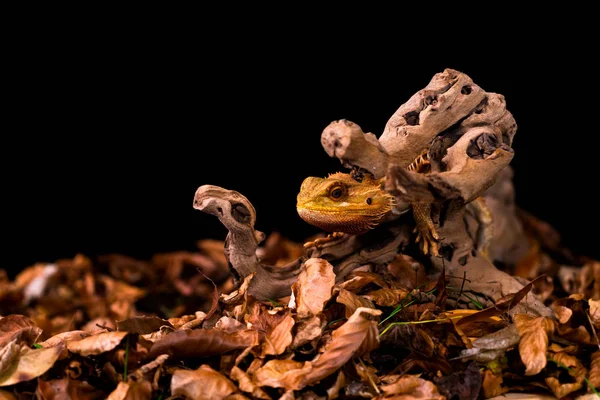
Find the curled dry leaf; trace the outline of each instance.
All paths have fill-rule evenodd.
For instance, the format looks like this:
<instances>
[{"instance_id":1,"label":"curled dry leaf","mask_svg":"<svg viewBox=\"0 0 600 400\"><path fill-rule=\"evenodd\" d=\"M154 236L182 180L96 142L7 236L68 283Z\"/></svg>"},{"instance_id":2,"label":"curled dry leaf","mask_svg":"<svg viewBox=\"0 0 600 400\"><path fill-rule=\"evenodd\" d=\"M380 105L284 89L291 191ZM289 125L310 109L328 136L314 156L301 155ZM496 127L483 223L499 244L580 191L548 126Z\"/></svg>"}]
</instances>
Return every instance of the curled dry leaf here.
<instances>
[{"instance_id":1,"label":"curled dry leaf","mask_svg":"<svg viewBox=\"0 0 600 400\"><path fill-rule=\"evenodd\" d=\"M566 369L566 370L570 376L569 382L562 383L559 378L561 378L560 373L557 377L551 376L546 377L545 380L548 386L559 399L579 389L583 386L583 382L587 372L585 368L577 358L565 353L556 353L551 356L551 359L562 369Z\"/></svg>"},{"instance_id":2,"label":"curled dry leaf","mask_svg":"<svg viewBox=\"0 0 600 400\"><path fill-rule=\"evenodd\" d=\"M6 386L33 379L43 374L51 368L63 350L63 346L59 345L54 347L49 348L31 349L27 347L22 347L17 358L13 360L11 365L7 368L5 368L3 373L0 377L0 387Z\"/></svg>"},{"instance_id":3,"label":"curled dry leaf","mask_svg":"<svg viewBox=\"0 0 600 400\"><path fill-rule=\"evenodd\" d=\"M42 330L34 325L34 323L29 319L22 315L16 315L12 314L2 318L0 318L0 348L16 339L25 342L29 347L33 344L41 334Z\"/></svg>"},{"instance_id":4,"label":"curled dry leaf","mask_svg":"<svg viewBox=\"0 0 600 400\"><path fill-rule=\"evenodd\" d=\"M356 295L356 294L340 287L336 300L337 302L342 304L346 307L345 314L346 318L348 318L355 312L357 308L362 307L371 308L375 308L372 301L364 297Z\"/></svg>"},{"instance_id":5,"label":"curled dry leaf","mask_svg":"<svg viewBox=\"0 0 600 400\"><path fill-rule=\"evenodd\" d=\"M600 300L594 300L590 299L588 302L589 306L589 313L590 319L592 323L596 329L600 329Z\"/></svg>"},{"instance_id":6,"label":"curled dry leaf","mask_svg":"<svg viewBox=\"0 0 600 400\"><path fill-rule=\"evenodd\" d=\"M496 375L490 370L486 369L484 373L483 382L482 386L485 399L486 398L490 398L498 396L508 392L509 388L502 386L503 382L503 379L501 375Z\"/></svg>"},{"instance_id":7,"label":"curled dry leaf","mask_svg":"<svg viewBox=\"0 0 600 400\"><path fill-rule=\"evenodd\" d=\"M296 333L293 339L292 346L293 348L297 348L306 344L318 338L322 335L322 329L323 324L319 316L315 316L309 319L304 319L300 321L296 324Z\"/></svg>"},{"instance_id":8,"label":"curled dry leaf","mask_svg":"<svg viewBox=\"0 0 600 400\"><path fill-rule=\"evenodd\" d=\"M64 343L71 341L75 341L83 339L92 335L92 333L88 331L84 331L76 330L77 331L72 331L60 333L55 335L43 342L37 344L45 348L55 346L59 344Z\"/></svg>"},{"instance_id":9,"label":"curled dry leaf","mask_svg":"<svg viewBox=\"0 0 600 400\"><path fill-rule=\"evenodd\" d=\"M125 331L130 333L141 334L148 334L158 330L163 326L166 326L170 328L174 328L173 327L170 322L161 318L154 316L137 316L121 321L117 321L117 329L120 331Z\"/></svg>"},{"instance_id":10,"label":"curled dry leaf","mask_svg":"<svg viewBox=\"0 0 600 400\"><path fill-rule=\"evenodd\" d=\"M297 280L292 286L294 296L297 307L297 313L300 318L307 318L322 312L325 304L331 297L331 292L335 282L335 276L332 265L324 259L316 258L310 258L305 262L304 267Z\"/></svg>"},{"instance_id":11,"label":"curled dry leaf","mask_svg":"<svg viewBox=\"0 0 600 400\"><path fill-rule=\"evenodd\" d=\"M401 377L394 383L381 386L381 388L384 393L384 398L392 398L396 400L409 400L416 399L439 400L445 400L445 396L441 395L438 391L437 387L431 382L413 375L406 375Z\"/></svg>"},{"instance_id":12,"label":"curled dry leaf","mask_svg":"<svg viewBox=\"0 0 600 400\"><path fill-rule=\"evenodd\" d=\"M524 314L516 314L514 318L515 325L521 337L519 344L519 353L522 361L526 368L525 375L529 376L537 374L545 367L547 362L546 353L548 346L548 335L553 333L555 328L554 321L546 317L534 317Z\"/></svg>"},{"instance_id":13,"label":"curled dry leaf","mask_svg":"<svg viewBox=\"0 0 600 400\"><path fill-rule=\"evenodd\" d=\"M143 381L141 382L119 382L118 386L107 398L107 400L150 400L152 396L152 385L147 381Z\"/></svg>"},{"instance_id":14,"label":"curled dry leaf","mask_svg":"<svg viewBox=\"0 0 600 400\"><path fill-rule=\"evenodd\" d=\"M232 333L238 331L246 329L245 325L233 318L225 316L222 316L216 323L214 328L228 333Z\"/></svg>"},{"instance_id":15,"label":"curled dry leaf","mask_svg":"<svg viewBox=\"0 0 600 400\"><path fill-rule=\"evenodd\" d=\"M11 367L20 353L21 345L17 343L17 337L15 339L0 349L0 377Z\"/></svg>"},{"instance_id":16,"label":"curled dry leaf","mask_svg":"<svg viewBox=\"0 0 600 400\"><path fill-rule=\"evenodd\" d=\"M332 386L327 389L327 396L328 400L333 400L338 398L339 396L340 391L342 390L345 385L346 381L344 373L340 370L337 377L335 382Z\"/></svg>"},{"instance_id":17,"label":"curled dry leaf","mask_svg":"<svg viewBox=\"0 0 600 400\"><path fill-rule=\"evenodd\" d=\"M100 390L95 388L85 381L75 380L65 376L65 378L46 381L38 378L38 386L36 392L37 399L51 400L74 399L97 400L107 399L106 393Z\"/></svg>"},{"instance_id":18,"label":"curled dry leaf","mask_svg":"<svg viewBox=\"0 0 600 400\"><path fill-rule=\"evenodd\" d=\"M250 314L245 316L245 320L253 329L262 333L266 336L262 342L261 348L260 357L267 355L277 355L283 353L287 347L292 343L292 328L295 322L291 314L291 310L282 311L270 309L259 303L254 303L251 308Z\"/></svg>"},{"instance_id":19,"label":"curled dry leaf","mask_svg":"<svg viewBox=\"0 0 600 400\"><path fill-rule=\"evenodd\" d=\"M303 363L292 360L283 360L275 359L269 361L255 372L255 378L257 385L279 388L283 387L289 390L300 386L300 382L303 378Z\"/></svg>"},{"instance_id":20,"label":"curled dry leaf","mask_svg":"<svg viewBox=\"0 0 600 400\"><path fill-rule=\"evenodd\" d=\"M238 382L240 390L251 394L255 398L267 400L271 400L270 396L254 383L248 374L236 366L234 366L231 370L229 374L232 379Z\"/></svg>"},{"instance_id":21,"label":"curled dry leaf","mask_svg":"<svg viewBox=\"0 0 600 400\"><path fill-rule=\"evenodd\" d=\"M67 348L70 352L78 354L85 357L88 356L101 354L112 350L118 346L129 332L113 331L115 332L105 332L95 335L87 337L81 340L67 342Z\"/></svg>"},{"instance_id":22,"label":"curled dry leaf","mask_svg":"<svg viewBox=\"0 0 600 400\"><path fill-rule=\"evenodd\" d=\"M265 337L262 348L261 357L268 355L278 355L283 353L287 347L291 344L293 339L292 334L292 329L295 322L292 316L288 313L272 331Z\"/></svg>"},{"instance_id":23,"label":"curled dry leaf","mask_svg":"<svg viewBox=\"0 0 600 400\"><path fill-rule=\"evenodd\" d=\"M394 307L398 305L409 293L406 289L394 289L382 288L368 293L363 297L373 301L380 306L387 307Z\"/></svg>"},{"instance_id":24,"label":"curled dry leaf","mask_svg":"<svg viewBox=\"0 0 600 400\"><path fill-rule=\"evenodd\" d=\"M187 370L179 369L174 372L171 381L171 395L176 396L180 395L195 400L201 400L222 399L237 391L236 385L227 378L207 365L202 365L196 370Z\"/></svg>"},{"instance_id":25,"label":"curled dry leaf","mask_svg":"<svg viewBox=\"0 0 600 400\"><path fill-rule=\"evenodd\" d=\"M247 330L230 333L217 330L197 329L173 332L156 341L151 348L147 358L153 359L162 354L167 354L177 358L190 358L211 356L225 353L229 351L256 346L259 342L259 335L257 331L253 330Z\"/></svg>"},{"instance_id":26,"label":"curled dry leaf","mask_svg":"<svg viewBox=\"0 0 600 400\"><path fill-rule=\"evenodd\" d=\"M600 387L600 349L591 355L591 360L589 376L589 380L591 385L595 387Z\"/></svg>"}]
</instances>

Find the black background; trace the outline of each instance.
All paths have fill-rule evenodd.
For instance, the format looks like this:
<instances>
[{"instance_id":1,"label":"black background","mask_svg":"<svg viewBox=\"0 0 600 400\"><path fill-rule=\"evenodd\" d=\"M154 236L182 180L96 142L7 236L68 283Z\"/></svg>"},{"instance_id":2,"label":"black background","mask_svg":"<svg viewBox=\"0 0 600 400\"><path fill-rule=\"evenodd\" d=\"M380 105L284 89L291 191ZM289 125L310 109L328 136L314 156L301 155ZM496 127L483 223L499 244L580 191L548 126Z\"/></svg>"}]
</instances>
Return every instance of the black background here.
<instances>
[{"instance_id":1,"label":"black background","mask_svg":"<svg viewBox=\"0 0 600 400\"><path fill-rule=\"evenodd\" d=\"M2 219L3 242L0 266L14 273L37 261L48 262L80 252L91 256L115 251L146 259L157 252L194 248L195 240L206 237L224 239L226 231L216 219L191 208L196 187L209 183L237 190L248 197L257 210L257 229L267 232L278 231L298 241L318 230L301 221L295 210L295 197L304 176L323 176L341 169L338 161L329 158L320 146L320 133L332 120L346 118L379 135L392 112L446 67L466 72L485 91L503 93L519 127L514 143L515 155L513 162L518 205L553 224L562 234L565 244L581 253L600 258L596 240L598 221L596 205L598 128L598 83L590 53L555 48L545 53L532 45L525 56L512 55L503 41L491 43L489 52L453 51L448 58L434 48L388 47L382 50L353 44L327 43L317 51L313 45L262 46L258 40L243 41L238 37L235 42L211 45L206 39L180 46L175 42L130 40L117 45L100 40L78 42L46 41L18 51L8 62L11 69L2 163L3 174Z\"/></svg>"}]
</instances>

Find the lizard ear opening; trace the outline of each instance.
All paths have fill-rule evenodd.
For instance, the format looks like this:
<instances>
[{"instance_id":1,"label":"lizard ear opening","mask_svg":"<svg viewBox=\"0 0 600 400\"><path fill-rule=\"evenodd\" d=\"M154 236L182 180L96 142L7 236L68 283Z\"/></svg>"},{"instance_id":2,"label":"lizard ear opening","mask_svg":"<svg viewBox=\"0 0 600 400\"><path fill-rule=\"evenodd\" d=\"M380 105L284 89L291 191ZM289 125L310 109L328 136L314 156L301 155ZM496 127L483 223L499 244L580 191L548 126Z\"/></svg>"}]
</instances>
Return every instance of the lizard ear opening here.
<instances>
[{"instance_id":1,"label":"lizard ear opening","mask_svg":"<svg viewBox=\"0 0 600 400\"><path fill-rule=\"evenodd\" d=\"M372 199L373 198L369 197L366 199L366 203L369 205L373 204L372 203Z\"/></svg>"}]
</instances>

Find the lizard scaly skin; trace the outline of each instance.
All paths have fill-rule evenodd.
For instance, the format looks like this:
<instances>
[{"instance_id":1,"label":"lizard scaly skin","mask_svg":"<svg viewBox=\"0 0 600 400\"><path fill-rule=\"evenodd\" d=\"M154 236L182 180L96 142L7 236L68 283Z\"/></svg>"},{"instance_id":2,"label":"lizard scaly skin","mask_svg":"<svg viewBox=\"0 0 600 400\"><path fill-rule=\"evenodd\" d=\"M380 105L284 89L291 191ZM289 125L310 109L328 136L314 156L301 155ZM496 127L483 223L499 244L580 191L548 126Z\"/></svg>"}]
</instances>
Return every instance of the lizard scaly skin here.
<instances>
[{"instance_id":1,"label":"lizard scaly skin","mask_svg":"<svg viewBox=\"0 0 600 400\"><path fill-rule=\"evenodd\" d=\"M360 183L349 174L337 173L325 178L309 177L304 180L297 198L297 211L303 220L328 232L341 232L354 235L363 234L376 226L390 213L396 199L383 189L385 178L375 180L366 175ZM422 250L426 254L438 255L438 235L431 217L431 204L415 203L411 204L416 223L417 241L421 243ZM406 168L412 172L422 173L429 173L429 163L425 152Z\"/></svg>"}]
</instances>

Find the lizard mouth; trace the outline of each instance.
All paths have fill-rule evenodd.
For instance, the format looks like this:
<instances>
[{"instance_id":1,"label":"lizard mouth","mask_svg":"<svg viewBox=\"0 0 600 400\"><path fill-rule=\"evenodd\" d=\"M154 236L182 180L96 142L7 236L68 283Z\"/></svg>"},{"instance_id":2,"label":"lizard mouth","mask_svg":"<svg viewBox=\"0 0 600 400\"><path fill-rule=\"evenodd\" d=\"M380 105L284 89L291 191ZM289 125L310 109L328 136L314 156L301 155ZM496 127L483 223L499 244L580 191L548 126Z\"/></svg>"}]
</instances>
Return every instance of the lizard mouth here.
<instances>
[{"instance_id":1,"label":"lizard mouth","mask_svg":"<svg viewBox=\"0 0 600 400\"><path fill-rule=\"evenodd\" d=\"M376 225L381 217L380 215L362 215L359 217L350 213L329 213L321 211L316 211L298 206L297 211L299 215L303 220L312 225L322 229L328 232L341 232L356 235L366 233Z\"/></svg>"}]
</instances>

